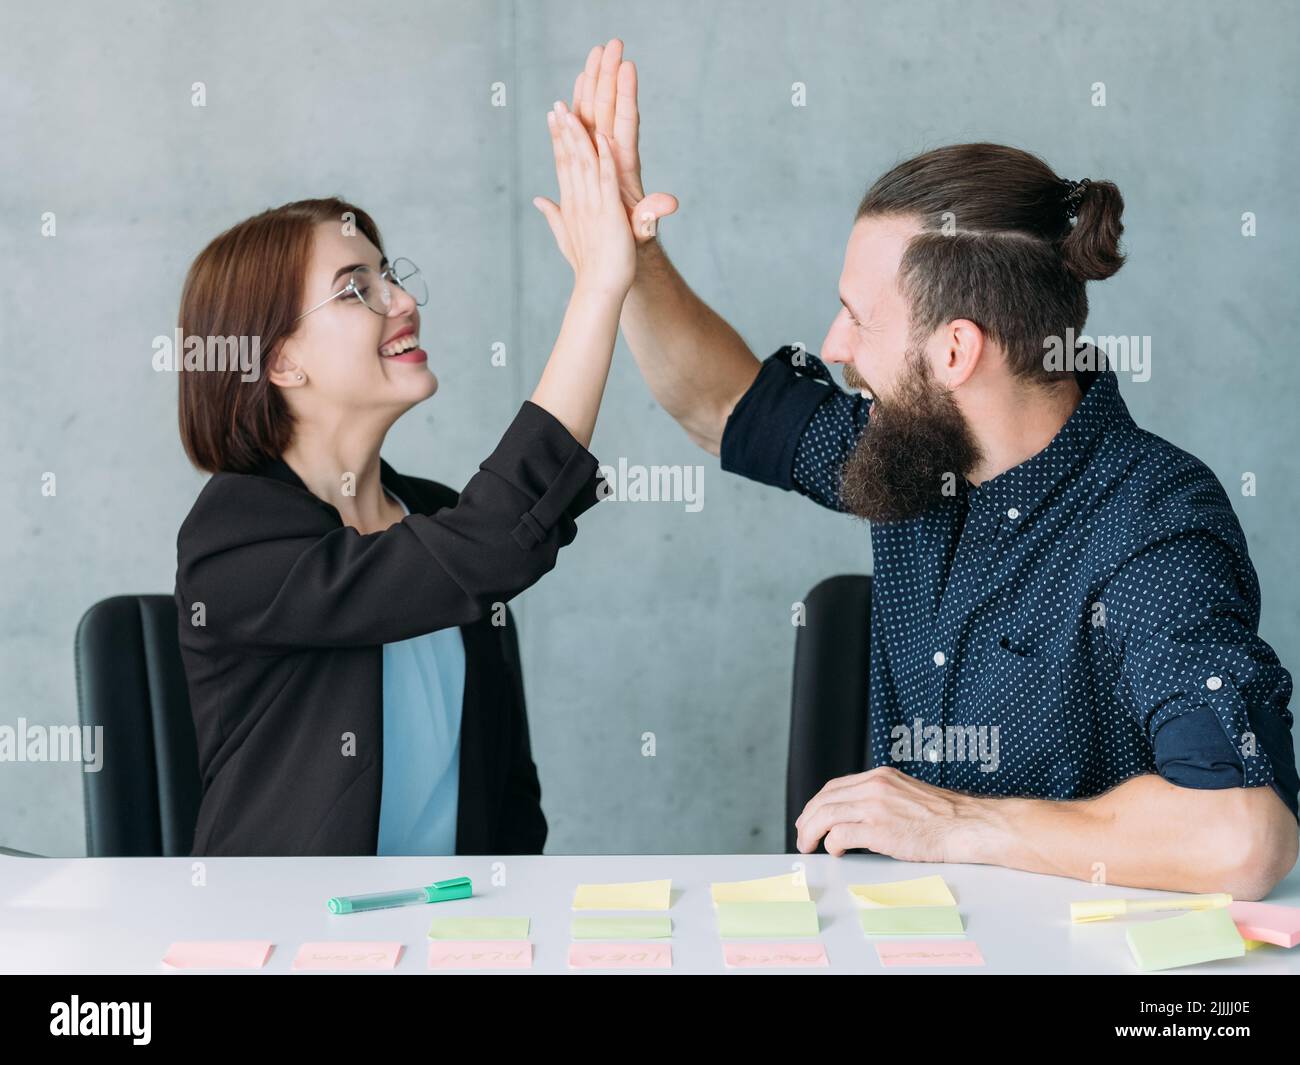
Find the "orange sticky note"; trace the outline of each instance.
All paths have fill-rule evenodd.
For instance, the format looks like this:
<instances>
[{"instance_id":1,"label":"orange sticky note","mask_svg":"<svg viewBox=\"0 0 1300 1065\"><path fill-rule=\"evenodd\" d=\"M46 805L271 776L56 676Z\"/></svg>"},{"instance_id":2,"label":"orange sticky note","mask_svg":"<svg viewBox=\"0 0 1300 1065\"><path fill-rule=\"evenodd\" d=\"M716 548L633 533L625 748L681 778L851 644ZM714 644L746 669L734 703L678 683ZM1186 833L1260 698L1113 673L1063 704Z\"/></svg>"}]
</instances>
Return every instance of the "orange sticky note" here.
<instances>
[{"instance_id":1,"label":"orange sticky note","mask_svg":"<svg viewBox=\"0 0 1300 1065\"><path fill-rule=\"evenodd\" d=\"M1300 908L1256 902L1232 902L1228 908L1231 917L1242 937L1289 948L1300 944Z\"/></svg>"},{"instance_id":2,"label":"orange sticky note","mask_svg":"<svg viewBox=\"0 0 1300 1065\"><path fill-rule=\"evenodd\" d=\"M983 966L985 962L977 945L968 940L942 941L938 940L930 941L912 941L874 944L883 967L934 967L957 966Z\"/></svg>"},{"instance_id":3,"label":"orange sticky note","mask_svg":"<svg viewBox=\"0 0 1300 1065\"><path fill-rule=\"evenodd\" d=\"M311 970L333 971L390 969L396 966L403 944L392 942L363 942L340 941L336 942L317 942L303 944L293 962L293 969L298 971Z\"/></svg>"},{"instance_id":4,"label":"orange sticky note","mask_svg":"<svg viewBox=\"0 0 1300 1065\"><path fill-rule=\"evenodd\" d=\"M828 960L824 945L820 943L780 942L724 942L723 947L724 964L730 968L795 968L828 967Z\"/></svg>"},{"instance_id":5,"label":"orange sticky note","mask_svg":"<svg viewBox=\"0 0 1300 1065\"><path fill-rule=\"evenodd\" d=\"M597 969L601 970L622 969L662 969L671 968L671 947L665 943L600 943L584 941L571 943L568 960L570 969Z\"/></svg>"},{"instance_id":6,"label":"orange sticky note","mask_svg":"<svg viewBox=\"0 0 1300 1065\"><path fill-rule=\"evenodd\" d=\"M479 970L526 969L531 968L533 957L533 944L526 940L505 941L493 940L489 941L436 941L429 944L429 969Z\"/></svg>"},{"instance_id":7,"label":"orange sticky note","mask_svg":"<svg viewBox=\"0 0 1300 1065\"><path fill-rule=\"evenodd\" d=\"M186 941L172 942L162 960L162 965L176 969L257 969L263 966L272 948L271 941Z\"/></svg>"}]
</instances>

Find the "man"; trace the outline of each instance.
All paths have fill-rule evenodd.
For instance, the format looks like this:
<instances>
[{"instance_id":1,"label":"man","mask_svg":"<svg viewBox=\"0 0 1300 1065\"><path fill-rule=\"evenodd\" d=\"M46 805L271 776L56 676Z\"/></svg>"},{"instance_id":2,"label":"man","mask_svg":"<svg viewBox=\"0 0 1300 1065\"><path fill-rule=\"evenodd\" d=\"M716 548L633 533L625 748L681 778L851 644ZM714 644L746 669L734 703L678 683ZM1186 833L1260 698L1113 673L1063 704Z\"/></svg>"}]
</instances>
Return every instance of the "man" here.
<instances>
[{"instance_id":1,"label":"man","mask_svg":"<svg viewBox=\"0 0 1300 1065\"><path fill-rule=\"evenodd\" d=\"M623 197L639 240L637 274L620 325L653 395L693 439L731 470L871 521L874 557L869 724L873 770L828 782L797 819L800 851L865 848L906 860L976 862L1132 886L1262 898L1294 865L1297 854L1297 775L1290 735L1292 678L1257 634L1260 589L1239 524L1221 486L1202 462L1133 424L1109 367L1073 369L1069 342L1086 324L1085 282L1109 277L1120 267L1121 196L1111 183L1063 181L1035 156L999 145L958 145L928 153L892 169L868 190L849 238L838 290L842 304L817 357L786 347L760 364L734 330L690 291L653 235L657 220L677 207L669 195L643 196L637 147L636 73L617 40L593 50L575 87L574 109L587 127L612 137ZM835 387L825 364L841 364L850 393Z\"/></svg>"}]
</instances>

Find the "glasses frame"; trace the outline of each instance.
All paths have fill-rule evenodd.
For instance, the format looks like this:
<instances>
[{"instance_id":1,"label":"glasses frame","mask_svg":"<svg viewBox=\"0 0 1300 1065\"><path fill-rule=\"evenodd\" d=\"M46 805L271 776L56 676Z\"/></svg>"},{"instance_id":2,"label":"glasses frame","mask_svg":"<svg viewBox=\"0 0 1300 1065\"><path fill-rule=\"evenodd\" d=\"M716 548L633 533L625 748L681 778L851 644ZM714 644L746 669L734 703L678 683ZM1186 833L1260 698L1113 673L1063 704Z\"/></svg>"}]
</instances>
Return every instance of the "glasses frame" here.
<instances>
[{"instance_id":1,"label":"glasses frame","mask_svg":"<svg viewBox=\"0 0 1300 1065\"><path fill-rule=\"evenodd\" d=\"M411 260L405 257L397 257L379 271L379 283L383 286L384 302L391 305L391 294L388 288L389 281L403 291L410 293L402 282L395 274L399 263L406 263L412 268L404 277L408 279L421 274L420 268ZM294 321L299 321L304 317L334 300L353 293L357 296L359 302L369 310L382 316L387 316L388 312L371 307L362 295L355 279L356 273L362 270L373 273L369 266L360 266L353 270L346 286L320 302L297 317ZM425 305L428 299L426 282L426 294L424 300L416 300L417 307Z\"/></svg>"}]
</instances>

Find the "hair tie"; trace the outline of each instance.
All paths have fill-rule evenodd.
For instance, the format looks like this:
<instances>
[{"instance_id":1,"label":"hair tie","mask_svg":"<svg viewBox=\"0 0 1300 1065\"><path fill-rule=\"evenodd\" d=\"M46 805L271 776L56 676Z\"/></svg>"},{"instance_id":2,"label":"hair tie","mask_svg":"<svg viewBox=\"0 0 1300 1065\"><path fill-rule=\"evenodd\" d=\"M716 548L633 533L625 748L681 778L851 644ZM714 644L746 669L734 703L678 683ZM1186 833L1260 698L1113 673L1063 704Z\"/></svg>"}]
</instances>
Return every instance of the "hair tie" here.
<instances>
[{"instance_id":1,"label":"hair tie","mask_svg":"<svg viewBox=\"0 0 1300 1065\"><path fill-rule=\"evenodd\" d=\"M1090 184L1088 177L1076 182L1069 179L1063 179L1062 184L1067 191L1064 201L1067 219L1072 219L1077 217L1079 206Z\"/></svg>"}]
</instances>

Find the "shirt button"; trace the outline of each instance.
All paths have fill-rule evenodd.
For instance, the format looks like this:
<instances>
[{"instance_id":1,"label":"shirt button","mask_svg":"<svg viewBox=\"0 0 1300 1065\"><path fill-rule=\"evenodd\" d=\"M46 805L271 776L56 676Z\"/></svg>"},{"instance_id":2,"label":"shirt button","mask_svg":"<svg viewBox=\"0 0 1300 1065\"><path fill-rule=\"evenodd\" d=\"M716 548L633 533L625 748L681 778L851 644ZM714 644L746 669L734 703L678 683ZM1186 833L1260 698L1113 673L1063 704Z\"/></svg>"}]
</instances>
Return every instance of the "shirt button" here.
<instances>
[{"instance_id":1,"label":"shirt button","mask_svg":"<svg viewBox=\"0 0 1300 1065\"><path fill-rule=\"evenodd\" d=\"M943 666L946 661L946 657L943 651L936 651L933 656L933 661L936 666Z\"/></svg>"},{"instance_id":2,"label":"shirt button","mask_svg":"<svg viewBox=\"0 0 1300 1065\"><path fill-rule=\"evenodd\" d=\"M1206 687L1212 691L1216 691L1220 689L1222 685L1222 679L1218 676L1210 676L1206 682Z\"/></svg>"},{"instance_id":3,"label":"shirt button","mask_svg":"<svg viewBox=\"0 0 1300 1065\"><path fill-rule=\"evenodd\" d=\"M928 760L932 762L937 762L940 757L940 752L932 748L932 749L928 751L927 756Z\"/></svg>"},{"instance_id":4,"label":"shirt button","mask_svg":"<svg viewBox=\"0 0 1300 1065\"><path fill-rule=\"evenodd\" d=\"M1020 511L1016 508L1012 507L1007 512L1007 516L1010 520L1015 521L1020 517Z\"/></svg>"}]
</instances>

